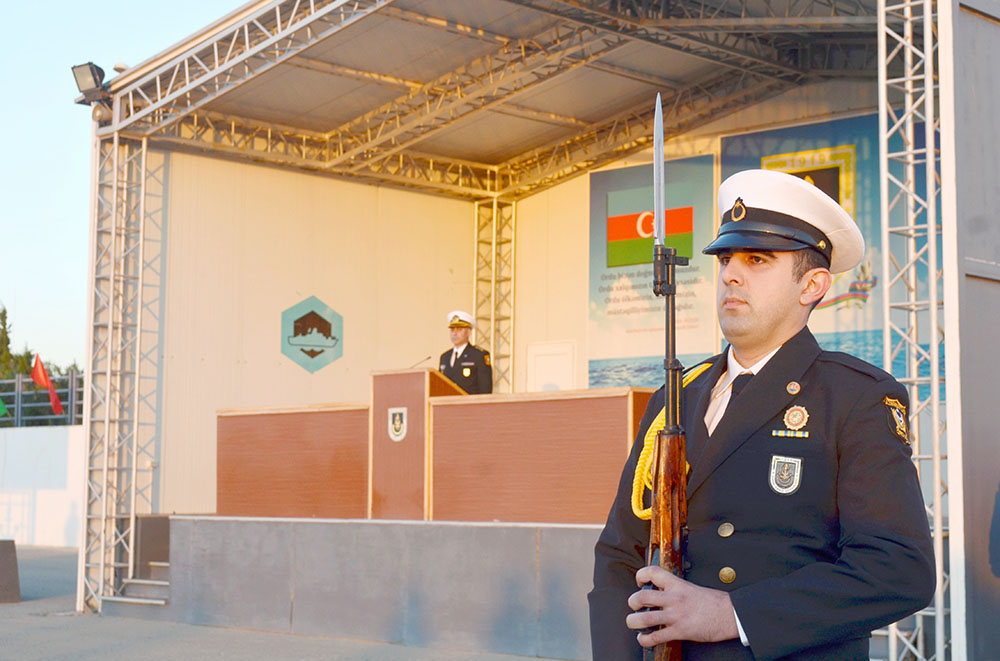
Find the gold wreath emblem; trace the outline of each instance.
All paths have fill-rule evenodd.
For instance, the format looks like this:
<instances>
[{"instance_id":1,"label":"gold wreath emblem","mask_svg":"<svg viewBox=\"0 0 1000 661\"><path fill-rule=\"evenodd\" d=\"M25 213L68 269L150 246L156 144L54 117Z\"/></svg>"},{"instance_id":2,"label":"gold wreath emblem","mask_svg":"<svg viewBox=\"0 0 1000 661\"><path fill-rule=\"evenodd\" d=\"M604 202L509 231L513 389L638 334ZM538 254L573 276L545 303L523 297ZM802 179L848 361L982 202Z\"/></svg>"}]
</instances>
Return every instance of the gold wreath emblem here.
<instances>
[{"instance_id":1,"label":"gold wreath emblem","mask_svg":"<svg viewBox=\"0 0 1000 661\"><path fill-rule=\"evenodd\" d=\"M731 219L734 223L740 221L746 217L747 211L741 197L737 199L732 208L731 212Z\"/></svg>"}]
</instances>

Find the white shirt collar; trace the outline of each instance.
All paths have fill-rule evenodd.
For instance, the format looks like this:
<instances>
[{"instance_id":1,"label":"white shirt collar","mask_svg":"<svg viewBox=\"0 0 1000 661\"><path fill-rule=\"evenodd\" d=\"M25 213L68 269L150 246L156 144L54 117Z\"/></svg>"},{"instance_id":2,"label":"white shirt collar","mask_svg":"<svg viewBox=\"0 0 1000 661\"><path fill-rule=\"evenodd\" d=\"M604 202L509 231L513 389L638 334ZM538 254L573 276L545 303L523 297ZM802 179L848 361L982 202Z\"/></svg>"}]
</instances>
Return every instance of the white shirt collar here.
<instances>
[{"instance_id":1,"label":"white shirt collar","mask_svg":"<svg viewBox=\"0 0 1000 661\"><path fill-rule=\"evenodd\" d=\"M727 371L717 384L713 391L713 395L725 391L736 377L742 373L749 372L756 375L776 353L781 348L781 344L750 367L743 367L736 359L732 347L729 347L727 355Z\"/></svg>"},{"instance_id":2,"label":"white shirt collar","mask_svg":"<svg viewBox=\"0 0 1000 661\"><path fill-rule=\"evenodd\" d=\"M461 356L465 349L468 345L467 341L466 343L465 343L458 347L453 347L453 351L455 352L456 359L459 356Z\"/></svg>"}]
</instances>

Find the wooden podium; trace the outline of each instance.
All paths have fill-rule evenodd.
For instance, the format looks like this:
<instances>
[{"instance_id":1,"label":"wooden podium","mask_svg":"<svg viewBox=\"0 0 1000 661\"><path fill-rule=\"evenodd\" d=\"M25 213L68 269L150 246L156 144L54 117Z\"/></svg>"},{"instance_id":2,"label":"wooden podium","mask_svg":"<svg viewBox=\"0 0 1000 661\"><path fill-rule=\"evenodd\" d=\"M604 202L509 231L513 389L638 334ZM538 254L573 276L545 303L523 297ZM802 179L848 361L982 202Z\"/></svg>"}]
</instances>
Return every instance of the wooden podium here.
<instances>
[{"instance_id":1,"label":"wooden podium","mask_svg":"<svg viewBox=\"0 0 1000 661\"><path fill-rule=\"evenodd\" d=\"M424 368L402 371L373 372L372 379L370 438L370 490L369 517L375 519L428 519L430 514L428 483L432 456L429 403L431 397L465 395L464 391L436 369Z\"/></svg>"}]
</instances>

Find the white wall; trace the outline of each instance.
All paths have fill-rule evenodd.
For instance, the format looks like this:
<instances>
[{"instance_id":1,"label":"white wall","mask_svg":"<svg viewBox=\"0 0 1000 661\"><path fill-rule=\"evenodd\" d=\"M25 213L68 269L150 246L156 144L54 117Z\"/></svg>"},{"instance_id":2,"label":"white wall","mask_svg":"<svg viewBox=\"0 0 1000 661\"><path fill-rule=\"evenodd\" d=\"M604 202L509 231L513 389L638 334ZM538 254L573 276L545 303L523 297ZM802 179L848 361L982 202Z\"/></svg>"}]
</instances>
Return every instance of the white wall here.
<instances>
[{"instance_id":1,"label":"white wall","mask_svg":"<svg viewBox=\"0 0 1000 661\"><path fill-rule=\"evenodd\" d=\"M161 493L161 512L200 513L215 511L216 465L216 413L218 409L369 401L371 370L408 368L430 354L434 356L422 366L435 366L437 356L450 345L445 320L448 310L472 307L473 210L470 202L353 183L291 171L173 153L168 155L166 280L163 345ZM343 357L311 374L281 353L281 312L310 296L316 296L344 317Z\"/></svg>"},{"instance_id":2,"label":"white wall","mask_svg":"<svg viewBox=\"0 0 1000 661\"><path fill-rule=\"evenodd\" d=\"M79 543L85 470L85 438L82 426L0 428L0 539L13 539L20 545L75 547Z\"/></svg>"}]
</instances>

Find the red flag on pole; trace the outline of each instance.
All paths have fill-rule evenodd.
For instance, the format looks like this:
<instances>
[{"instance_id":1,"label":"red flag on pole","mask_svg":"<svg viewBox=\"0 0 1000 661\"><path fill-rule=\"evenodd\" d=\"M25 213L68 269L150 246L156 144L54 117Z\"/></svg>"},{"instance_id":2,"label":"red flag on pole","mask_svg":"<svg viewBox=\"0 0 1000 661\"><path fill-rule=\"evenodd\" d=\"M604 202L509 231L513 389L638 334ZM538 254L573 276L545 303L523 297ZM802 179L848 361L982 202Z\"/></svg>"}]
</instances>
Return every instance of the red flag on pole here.
<instances>
[{"instance_id":1,"label":"red flag on pole","mask_svg":"<svg viewBox=\"0 0 1000 661\"><path fill-rule=\"evenodd\" d=\"M55 415L62 415L64 411L61 402L56 394L54 386L49 378L43 362L41 361L40 356L36 354L31 374L33 380L37 386L47 388L52 409Z\"/></svg>"}]
</instances>

